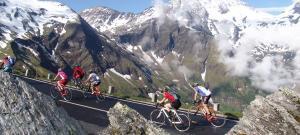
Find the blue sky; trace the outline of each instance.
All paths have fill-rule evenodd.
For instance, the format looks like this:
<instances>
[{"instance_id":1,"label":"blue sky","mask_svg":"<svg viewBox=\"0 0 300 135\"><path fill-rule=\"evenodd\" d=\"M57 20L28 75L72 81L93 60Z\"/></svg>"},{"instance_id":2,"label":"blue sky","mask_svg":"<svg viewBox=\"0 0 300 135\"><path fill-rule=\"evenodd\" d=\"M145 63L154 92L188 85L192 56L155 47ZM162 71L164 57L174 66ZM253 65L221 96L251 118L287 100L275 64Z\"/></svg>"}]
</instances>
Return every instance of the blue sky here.
<instances>
[{"instance_id":1,"label":"blue sky","mask_svg":"<svg viewBox=\"0 0 300 135\"><path fill-rule=\"evenodd\" d=\"M100 6L104 6L115 9L119 11L128 12L136 12L134 13L140 12L149 7L152 5L152 0L56 0L63 3L67 5L73 9L78 12L82 11L83 9L95 7ZM253 7L260 8L261 8L261 10L267 11L275 14L283 9L283 7L290 6L288 5L292 4L292 0L243 0L249 5Z\"/></svg>"}]
</instances>

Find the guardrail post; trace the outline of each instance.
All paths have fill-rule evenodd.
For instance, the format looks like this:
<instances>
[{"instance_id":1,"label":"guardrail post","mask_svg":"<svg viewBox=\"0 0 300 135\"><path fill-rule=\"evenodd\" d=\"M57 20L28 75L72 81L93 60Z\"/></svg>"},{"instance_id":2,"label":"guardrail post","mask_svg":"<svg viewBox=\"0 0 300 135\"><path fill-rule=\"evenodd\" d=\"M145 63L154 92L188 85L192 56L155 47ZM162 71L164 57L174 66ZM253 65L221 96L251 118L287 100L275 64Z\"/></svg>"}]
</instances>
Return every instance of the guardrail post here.
<instances>
[{"instance_id":1,"label":"guardrail post","mask_svg":"<svg viewBox=\"0 0 300 135\"><path fill-rule=\"evenodd\" d=\"M213 109L216 111L220 110L219 109L219 103L214 103L213 105Z\"/></svg>"},{"instance_id":2,"label":"guardrail post","mask_svg":"<svg viewBox=\"0 0 300 135\"><path fill-rule=\"evenodd\" d=\"M111 95L113 87L111 86L109 86L108 89L108 94Z\"/></svg>"},{"instance_id":3,"label":"guardrail post","mask_svg":"<svg viewBox=\"0 0 300 135\"><path fill-rule=\"evenodd\" d=\"M157 100L157 95L154 93L148 93L148 95L151 99L151 101L155 103Z\"/></svg>"},{"instance_id":4,"label":"guardrail post","mask_svg":"<svg viewBox=\"0 0 300 135\"><path fill-rule=\"evenodd\" d=\"M51 75L52 74L48 73L47 79L50 80Z\"/></svg>"},{"instance_id":5,"label":"guardrail post","mask_svg":"<svg viewBox=\"0 0 300 135\"><path fill-rule=\"evenodd\" d=\"M26 70L25 75L27 78L29 70L27 68Z\"/></svg>"}]
</instances>

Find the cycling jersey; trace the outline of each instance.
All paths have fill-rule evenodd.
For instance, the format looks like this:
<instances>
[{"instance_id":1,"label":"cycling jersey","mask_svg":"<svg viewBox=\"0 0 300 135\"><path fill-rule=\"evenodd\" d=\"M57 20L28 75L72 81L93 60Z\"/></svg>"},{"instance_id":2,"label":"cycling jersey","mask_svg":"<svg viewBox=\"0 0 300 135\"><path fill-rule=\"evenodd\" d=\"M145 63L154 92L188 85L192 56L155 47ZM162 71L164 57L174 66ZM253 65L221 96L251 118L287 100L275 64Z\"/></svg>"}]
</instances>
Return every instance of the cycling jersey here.
<instances>
[{"instance_id":1,"label":"cycling jersey","mask_svg":"<svg viewBox=\"0 0 300 135\"><path fill-rule=\"evenodd\" d=\"M60 70L57 74L61 79L62 80L67 80L68 78L68 77L65 72L61 71Z\"/></svg>"},{"instance_id":2,"label":"cycling jersey","mask_svg":"<svg viewBox=\"0 0 300 135\"><path fill-rule=\"evenodd\" d=\"M210 96L211 94L211 92L207 89L201 86L198 86L194 88L196 92L202 96Z\"/></svg>"},{"instance_id":3,"label":"cycling jersey","mask_svg":"<svg viewBox=\"0 0 300 135\"><path fill-rule=\"evenodd\" d=\"M81 67L79 66L77 66L73 68L73 76L75 79L79 79L78 78L82 79L84 75L84 73Z\"/></svg>"},{"instance_id":4,"label":"cycling jersey","mask_svg":"<svg viewBox=\"0 0 300 135\"><path fill-rule=\"evenodd\" d=\"M99 81L100 83L100 78L97 74L93 73L92 72L89 76L91 82Z\"/></svg>"},{"instance_id":5,"label":"cycling jersey","mask_svg":"<svg viewBox=\"0 0 300 135\"><path fill-rule=\"evenodd\" d=\"M164 92L163 94L164 98L168 99L171 103L175 102L175 99L173 95L168 92Z\"/></svg>"}]
</instances>

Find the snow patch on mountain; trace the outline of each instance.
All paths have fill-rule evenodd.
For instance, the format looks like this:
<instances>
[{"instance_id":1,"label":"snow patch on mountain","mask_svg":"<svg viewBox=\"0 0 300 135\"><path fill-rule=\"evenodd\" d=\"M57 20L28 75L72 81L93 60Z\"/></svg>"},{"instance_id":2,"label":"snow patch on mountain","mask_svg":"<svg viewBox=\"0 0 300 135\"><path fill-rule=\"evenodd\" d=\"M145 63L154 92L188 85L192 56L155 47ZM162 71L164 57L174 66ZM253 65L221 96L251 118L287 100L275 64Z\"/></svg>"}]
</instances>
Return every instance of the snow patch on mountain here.
<instances>
[{"instance_id":1,"label":"snow patch on mountain","mask_svg":"<svg viewBox=\"0 0 300 135\"><path fill-rule=\"evenodd\" d=\"M79 19L76 13L66 6L60 3L52 1L27 0L21 0L23 1L15 0L4 0L7 6L2 6L0 10L0 15L1 17L0 24L5 27L0 27L1 29L14 32L19 38L26 38L25 33L28 32L32 34L35 33L42 35L44 30L44 28L47 24L51 24L57 22L64 24L68 22L74 22Z\"/></svg>"},{"instance_id":2,"label":"snow patch on mountain","mask_svg":"<svg viewBox=\"0 0 300 135\"><path fill-rule=\"evenodd\" d=\"M127 81L127 82L133 86L136 86L129 80L131 79L131 75L127 75L127 74L124 75L120 73L113 68L108 70L115 74Z\"/></svg>"},{"instance_id":3,"label":"snow patch on mountain","mask_svg":"<svg viewBox=\"0 0 300 135\"><path fill-rule=\"evenodd\" d=\"M152 56L153 56L156 61L157 62L161 64L163 61L165 59L158 56L153 52L155 51L151 51Z\"/></svg>"}]
</instances>

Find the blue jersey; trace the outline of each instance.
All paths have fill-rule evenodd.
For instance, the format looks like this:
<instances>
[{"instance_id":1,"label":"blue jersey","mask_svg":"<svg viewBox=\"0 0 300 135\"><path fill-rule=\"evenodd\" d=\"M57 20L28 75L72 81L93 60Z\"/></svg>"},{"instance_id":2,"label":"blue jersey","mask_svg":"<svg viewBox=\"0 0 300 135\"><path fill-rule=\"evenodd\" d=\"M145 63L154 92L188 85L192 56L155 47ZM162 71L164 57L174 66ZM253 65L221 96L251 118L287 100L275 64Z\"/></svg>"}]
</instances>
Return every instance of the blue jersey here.
<instances>
[{"instance_id":1,"label":"blue jersey","mask_svg":"<svg viewBox=\"0 0 300 135\"><path fill-rule=\"evenodd\" d=\"M198 86L194 88L196 92L202 96L207 96L211 95L211 91L210 91L204 87L200 86Z\"/></svg>"}]
</instances>

